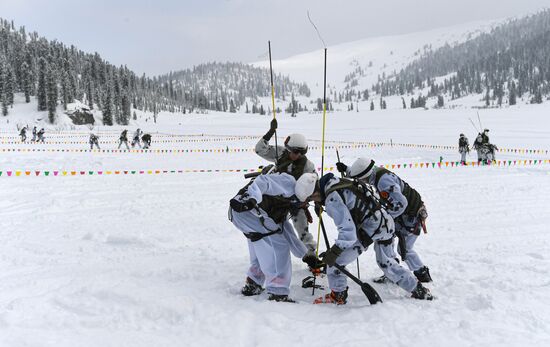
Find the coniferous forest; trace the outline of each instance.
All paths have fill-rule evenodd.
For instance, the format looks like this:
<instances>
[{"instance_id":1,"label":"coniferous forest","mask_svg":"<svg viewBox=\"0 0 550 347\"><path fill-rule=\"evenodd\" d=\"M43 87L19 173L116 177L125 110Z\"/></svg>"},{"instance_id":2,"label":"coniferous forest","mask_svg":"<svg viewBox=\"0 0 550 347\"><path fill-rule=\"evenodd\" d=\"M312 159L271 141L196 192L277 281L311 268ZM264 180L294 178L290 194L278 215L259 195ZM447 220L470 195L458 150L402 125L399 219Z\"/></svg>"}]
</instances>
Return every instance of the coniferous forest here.
<instances>
[{"instance_id":1,"label":"coniferous forest","mask_svg":"<svg viewBox=\"0 0 550 347\"><path fill-rule=\"evenodd\" d=\"M66 109L68 104L78 100L88 105L88 108L102 111L104 125L122 124L127 126L132 116L132 108L156 114L161 111L184 113L197 109L228 111L235 112L245 105L247 96L254 103L255 98L270 95L269 70L254 67L239 63L217 63L203 64L190 69L157 77L139 76L124 66L114 66L97 54L86 53L73 46L68 46L55 40L51 41L39 36L37 32L27 33L24 27L16 28L15 23L0 18L0 99L3 115L7 115L14 102L14 93L24 93L26 102L31 102L31 97L36 97L39 111L48 111L50 122L55 123L57 105L62 105ZM284 77L277 75L276 95L281 98L292 94L309 96L310 92L306 84L297 84Z\"/></svg>"},{"instance_id":2,"label":"coniferous forest","mask_svg":"<svg viewBox=\"0 0 550 347\"><path fill-rule=\"evenodd\" d=\"M448 44L436 50L426 47L421 57L399 72L387 78L381 78L372 88L374 92L382 96L412 94L415 90L428 88L428 96L433 97L445 94L455 99L471 94L481 94L487 106L507 104L515 105L518 99L525 96L530 103L543 103L543 97L550 96L550 9L530 16L508 22L463 43L452 46ZM438 83L434 79L439 76L448 76Z\"/></svg>"}]
</instances>

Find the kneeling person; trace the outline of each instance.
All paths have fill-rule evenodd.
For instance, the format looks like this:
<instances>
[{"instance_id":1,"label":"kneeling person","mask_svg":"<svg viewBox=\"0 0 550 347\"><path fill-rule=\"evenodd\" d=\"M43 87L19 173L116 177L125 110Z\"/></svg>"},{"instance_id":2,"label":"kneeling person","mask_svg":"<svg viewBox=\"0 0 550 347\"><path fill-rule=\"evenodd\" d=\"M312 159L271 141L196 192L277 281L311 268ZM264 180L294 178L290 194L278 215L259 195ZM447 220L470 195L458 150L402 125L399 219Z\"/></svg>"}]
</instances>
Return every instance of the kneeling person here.
<instances>
[{"instance_id":1,"label":"kneeling person","mask_svg":"<svg viewBox=\"0 0 550 347\"><path fill-rule=\"evenodd\" d=\"M375 166L374 160L366 158L358 158L349 169L344 163L337 163L338 170L345 173L350 178L359 180L375 187L378 191L382 200L387 207L388 212L394 220L396 229L396 235L399 240L398 246L399 253L409 268L421 282L433 282L428 268L422 261L414 248L416 240L420 234L420 229L426 230L425 221L427 217L427 211L420 194L406 182L399 177L394 173L384 168ZM382 276L375 282L384 282L386 278Z\"/></svg>"},{"instance_id":2,"label":"kneeling person","mask_svg":"<svg viewBox=\"0 0 550 347\"><path fill-rule=\"evenodd\" d=\"M326 212L333 219L338 231L338 237L334 244L325 254L322 260L328 266L327 273L331 293L316 300L316 303L326 303L345 304L347 297L347 277L334 267L335 263L344 266L352 262L373 243L378 265L390 280L411 294L412 298L429 300L433 298L429 290L423 286L410 271L400 265L396 260L397 256L393 247L394 227L394 221L388 213L379 202L375 192L367 185L352 180L336 178L332 173L323 176L320 181L320 193L313 195L312 199L326 206Z\"/></svg>"},{"instance_id":3,"label":"kneeling person","mask_svg":"<svg viewBox=\"0 0 550 347\"><path fill-rule=\"evenodd\" d=\"M295 214L304 207L304 203L313 192L318 181L316 174L308 173L303 175L296 181L290 174L282 173L280 174L260 175L253 182L241 189L238 193L230 202L229 217L233 224L242 232L247 239L250 259L250 266L248 271L245 285L241 291L244 296L259 295L263 290L262 285L265 283L270 300L292 302L294 301L288 297L292 271L290 253L300 258L312 268L319 268L321 264L315 256L307 255L307 248L296 236L291 225L288 220L290 214Z\"/></svg>"}]
</instances>

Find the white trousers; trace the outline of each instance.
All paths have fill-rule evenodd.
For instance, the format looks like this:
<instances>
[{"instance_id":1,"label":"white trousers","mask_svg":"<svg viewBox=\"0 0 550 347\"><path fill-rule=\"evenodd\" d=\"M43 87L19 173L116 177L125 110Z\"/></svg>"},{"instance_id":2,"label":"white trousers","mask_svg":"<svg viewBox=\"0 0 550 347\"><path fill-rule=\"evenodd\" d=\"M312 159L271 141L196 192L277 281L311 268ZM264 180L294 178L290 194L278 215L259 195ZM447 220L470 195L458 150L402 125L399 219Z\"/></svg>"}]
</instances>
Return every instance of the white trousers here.
<instances>
[{"instance_id":1,"label":"white trousers","mask_svg":"<svg viewBox=\"0 0 550 347\"><path fill-rule=\"evenodd\" d=\"M288 295L291 281L292 267L291 262L290 253L300 258L306 254L307 250L303 243L297 238L291 224L287 220L283 224L283 232L267 236L254 242L247 240L248 244L250 260L250 265L247 275L258 284L265 285L267 292L278 295ZM276 224L268 217L262 223L255 210L239 213L234 211L230 211L232 223L245 234L253 232L258 232L264 234L276 229L281 226Z\"/></svg>"}]
</instances>

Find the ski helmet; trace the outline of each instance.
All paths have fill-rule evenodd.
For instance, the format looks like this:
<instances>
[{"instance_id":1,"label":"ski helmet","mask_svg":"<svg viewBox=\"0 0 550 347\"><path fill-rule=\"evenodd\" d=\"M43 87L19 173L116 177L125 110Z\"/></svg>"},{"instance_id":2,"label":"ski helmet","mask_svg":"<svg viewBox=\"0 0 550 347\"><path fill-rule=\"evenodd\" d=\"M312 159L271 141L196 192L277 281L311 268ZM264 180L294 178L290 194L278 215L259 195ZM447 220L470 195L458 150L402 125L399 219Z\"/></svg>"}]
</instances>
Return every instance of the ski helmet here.
<instances>
[{"instance_id":1,"label":"ski helmet","mask_svg":"<svg viewBox=\"0 0 550 347\"><path fill-rule=\"evenodd\" d=\"M358 158L352 165L350 171L350 175L348 175L352 178L361 179L367 177L371 173L375 163L374 160L366 158L362 157L364 158Z\"/></svg>"},{"instance_id":2,"label":"ski helmet","mask_svg":"<svg viewBox=\"0 0 550 347\"><path fill-rule=\"evenodd\" d=\"M462 132L460 135L460 137L464 137L465 136Z\"/></svg>"},{"instance_id":3,"label":"ski helmet","mask_svg":"<svg viewBox=\"0 0 550 347\"><path fill-rule=\"evenodd\" d=\"M297 181L295 187L295 196L302 202L306 202L307 198L311 196L315 190L316 183L318 178L316 174L312 173L304 173Z\"/></svg>"},{"instance_id":4,"label":"ski helmet","mask_svg":"<svg viewBox=\"0 0 550 347\"><path fill-rule=\"evenodd\" d=\"M308 146L307 141L304 135L295 133L290 135L286 138L284 143L287 150L291 152L296 152L300 153L303 155L307 154Z\"/></svg>"}]
</instances>

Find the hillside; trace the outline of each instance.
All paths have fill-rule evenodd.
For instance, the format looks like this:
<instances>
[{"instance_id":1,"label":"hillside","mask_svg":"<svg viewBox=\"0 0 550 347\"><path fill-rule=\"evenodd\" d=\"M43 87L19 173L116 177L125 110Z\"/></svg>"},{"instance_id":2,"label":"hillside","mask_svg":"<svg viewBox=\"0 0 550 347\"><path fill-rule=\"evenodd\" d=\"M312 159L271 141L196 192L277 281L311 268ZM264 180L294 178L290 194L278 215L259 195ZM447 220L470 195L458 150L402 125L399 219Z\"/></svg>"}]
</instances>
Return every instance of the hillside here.
<instances>
[{"instance_id":1,"label":"hillside","mask_svg":"<svg viewBox=\"0 0 550 347\"><path fill-rule=\"evenodd\" d=\"M542 103L550 93L550 75L548 66L550 61L550 9L533 15L508 21L477 37L459 44L447 44L437 49L430 49L397 74L379 82L373 87L381 96L410 94L420 90L426 90L428 96L444 95L450 99L459 99L465 96L478 95L484 106L500 106L504 104L515 105L521 97L528 103Z\"/></svg>"}]
</instances>

